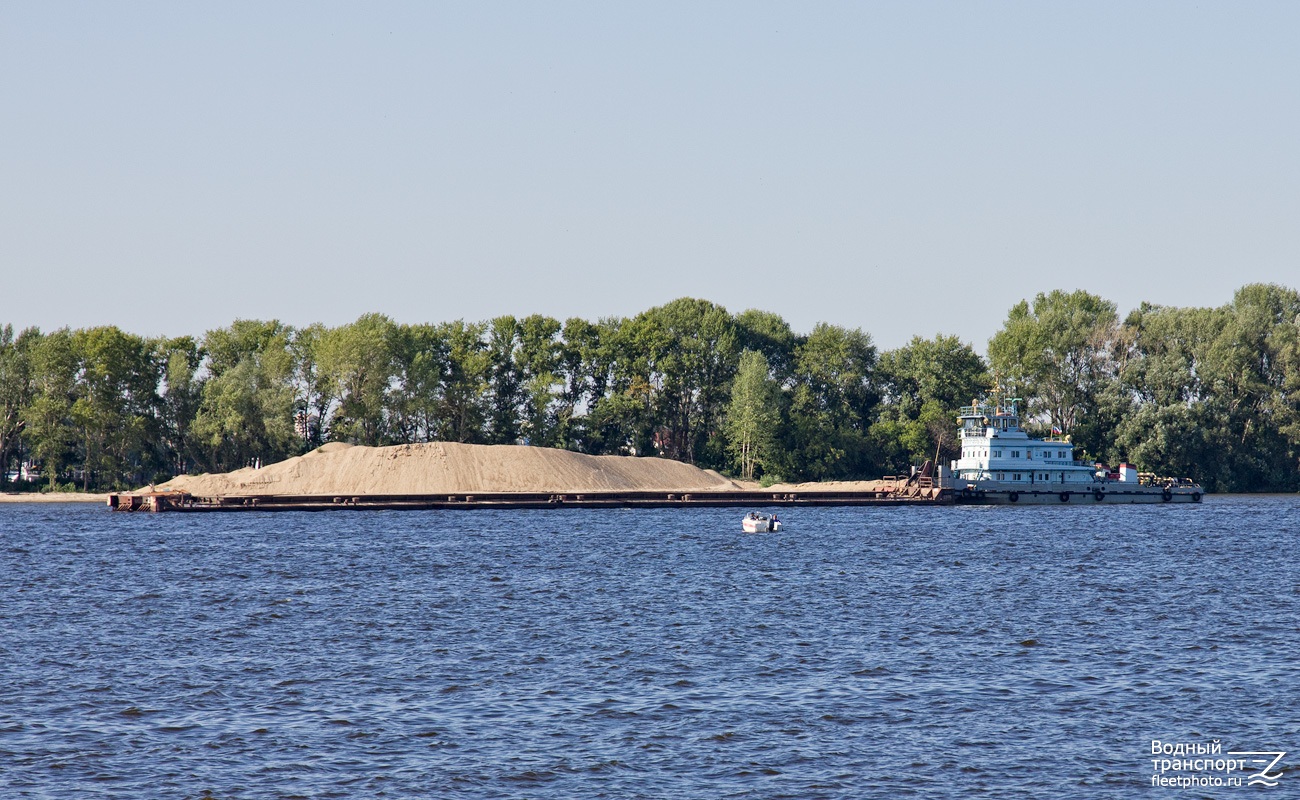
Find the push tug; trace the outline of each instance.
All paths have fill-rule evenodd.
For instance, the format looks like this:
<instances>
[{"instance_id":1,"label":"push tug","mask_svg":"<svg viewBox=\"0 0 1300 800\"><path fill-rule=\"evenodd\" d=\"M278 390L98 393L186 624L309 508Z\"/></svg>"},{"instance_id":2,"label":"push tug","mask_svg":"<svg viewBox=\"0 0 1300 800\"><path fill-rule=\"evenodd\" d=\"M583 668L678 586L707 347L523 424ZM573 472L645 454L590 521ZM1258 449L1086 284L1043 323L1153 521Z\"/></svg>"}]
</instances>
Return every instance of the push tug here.
<instances>
[{"instance_id":1,"label":"push tug","mask_svg":"<svg viewBox=\"0 0 1300 800\"><path fill-rule=\"evenodd\" d=\"M963 407L958 418L961 458L952 462L952 489L957 503L1004 504L1064 504L1200 503L1204 490L1190 479L1160 479L1138 471L1125 462L1114 472L1099 464L1075 460L1073 444L1058 434L1044 439L1031 437L1022 427L1016 399L1005 404L973 402L971 406Z\"/></svg>"}]
</instances>

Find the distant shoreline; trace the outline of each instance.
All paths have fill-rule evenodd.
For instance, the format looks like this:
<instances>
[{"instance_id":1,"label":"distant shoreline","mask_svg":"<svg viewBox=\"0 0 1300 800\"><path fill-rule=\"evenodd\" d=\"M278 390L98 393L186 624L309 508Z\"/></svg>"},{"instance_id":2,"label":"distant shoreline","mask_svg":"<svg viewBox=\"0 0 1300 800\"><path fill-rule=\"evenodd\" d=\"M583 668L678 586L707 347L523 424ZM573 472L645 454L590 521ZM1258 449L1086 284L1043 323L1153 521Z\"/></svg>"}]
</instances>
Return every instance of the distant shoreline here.
<instances>
[{"instance_id":1,"label":"distant shoreline","mask_svg":"<svg viewBox=\"0 0 1300 800\"><path fill-rule=\"evenodd\" d=\"M0 503L94 503L107 504L108 493L53 492L49 493L7 493L0 493Z\"/></svg>"}]
</instances>

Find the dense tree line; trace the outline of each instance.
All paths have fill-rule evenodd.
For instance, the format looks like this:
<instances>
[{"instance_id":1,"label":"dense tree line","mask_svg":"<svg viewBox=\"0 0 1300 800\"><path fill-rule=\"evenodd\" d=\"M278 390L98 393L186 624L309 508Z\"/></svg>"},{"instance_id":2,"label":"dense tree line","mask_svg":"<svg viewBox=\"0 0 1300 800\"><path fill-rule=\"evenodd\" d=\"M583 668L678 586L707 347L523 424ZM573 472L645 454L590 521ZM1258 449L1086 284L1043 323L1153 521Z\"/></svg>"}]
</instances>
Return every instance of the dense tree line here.
<instances>
[{"instance_id":1,"label":"dense tree line","mask_svg":"<svg viewBox=\"0 0 1300 800\"><path fill-rule=\"evenodd\" d=\"M1090 456L1113 461L1126 458L1149 470L1198 477L1212 490L1300 490L1300 296L1280 286L1258 285L1241 288L1231 304L1214 310L1143 306L1120 322L1114 304L1084 292L1054 292L1014 305L984 358L953 336L917 337L903 347L880 354L864 331L825 324L799 335L777 314L752 310L735 315L708 301L684 298L628 318L559 321L545 316L406 325L375 313L335 328L243 320L196 338L147 339L110 327L52 331L0 329L0 488L31 464L43 485L98 489L133 487L184 472L221 471L283 459L334 440L373 445L434 441L551 446L595 454L660 455L762 481L848 479L897 473L925 459L955 457L955 410L992 390L1024 399L1034 425L1062 427Z\"/></svg>"},{"instance_id":2,"label":"dense tree line","mask_svg":"<svg viewBox=\"0 0 1300 800\"><path fill-rule=\"evenodd\" d=\"M1053 292L1013 306L1002 330L989 342L991 367L1043 422L1063 428L1093 456L1113 463L1125 457L1142 467L1168 474L1194 476L1210 491L1300 491L1300 293L1277 285L1248 285L1237 291L1231 303L1218 308L1176 308L1144 304L1120 322L1114 304L1083 292Z\"/></svg>"}]
</instances>

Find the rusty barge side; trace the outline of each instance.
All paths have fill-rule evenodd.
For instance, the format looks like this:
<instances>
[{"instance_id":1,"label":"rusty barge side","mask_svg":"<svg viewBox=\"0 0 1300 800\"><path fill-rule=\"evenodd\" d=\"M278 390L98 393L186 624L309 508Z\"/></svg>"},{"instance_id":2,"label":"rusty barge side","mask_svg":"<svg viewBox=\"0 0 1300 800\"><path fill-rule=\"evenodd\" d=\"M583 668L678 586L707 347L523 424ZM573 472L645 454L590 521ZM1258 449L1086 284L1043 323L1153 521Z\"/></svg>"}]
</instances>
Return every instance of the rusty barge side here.
<instances>
[{"instance_id":1,"label":"rusty barge side","mask_svg":"<svg viewBox=\"0 0 1300 800\"><path fill-rule=\"evenodd\" d=\"M746 506L863 506L948 505L955 501L951 489L900 484L873 491L802 491L784 492L736 490L673 492L634 491L563 493L475 493L395 495L255 495L199 496L181 492L122 493L109 495L108 506L114 511L177 512L297 511L358 510L621 508L739 507Z\"/></svg>"}]
</instances>

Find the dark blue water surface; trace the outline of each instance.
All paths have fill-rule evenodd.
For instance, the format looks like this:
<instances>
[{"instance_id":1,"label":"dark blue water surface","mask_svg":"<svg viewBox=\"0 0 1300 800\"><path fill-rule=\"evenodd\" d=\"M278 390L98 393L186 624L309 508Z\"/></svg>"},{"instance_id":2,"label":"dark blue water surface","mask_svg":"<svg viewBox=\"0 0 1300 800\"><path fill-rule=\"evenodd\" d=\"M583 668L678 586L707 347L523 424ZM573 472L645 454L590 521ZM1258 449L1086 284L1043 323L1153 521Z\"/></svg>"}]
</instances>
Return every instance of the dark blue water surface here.
<instances>
[{"instance_id":1,"label":"dark blue water surface","mask_svg":"<svg viewBox=\"0 0 1300 800\"><path fill-rule=\"evenodd\" d=\"M1220 742L1225 749L1300 750L1300 568L1296 559L1300 498L1211 497L1200 507L790 509L783 534L744 535L738 509L371 512L125 515L87 506L0 505L0 797L240 798L341 797L532 798L807 798L940 796L1063 797L1200 796L1152 785L1151 742ZM1289 769L1279 789L1200 790L1210 796L1298 796L1300 770Z\"/></svg>"}]
</instances>

